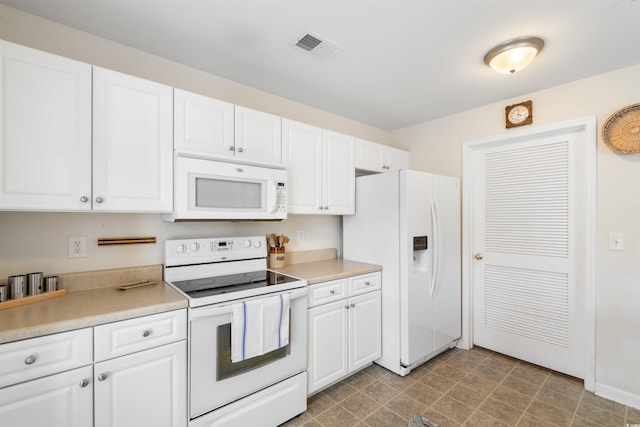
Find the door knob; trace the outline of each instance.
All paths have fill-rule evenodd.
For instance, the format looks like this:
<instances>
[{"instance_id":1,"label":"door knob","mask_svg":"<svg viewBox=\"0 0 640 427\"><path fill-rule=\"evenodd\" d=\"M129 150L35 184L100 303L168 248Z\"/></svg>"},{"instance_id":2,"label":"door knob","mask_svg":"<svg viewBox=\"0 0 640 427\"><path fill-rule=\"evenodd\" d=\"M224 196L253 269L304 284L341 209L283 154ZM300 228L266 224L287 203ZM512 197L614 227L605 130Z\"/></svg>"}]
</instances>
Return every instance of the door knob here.
<instances>
[{"instance_id":1,"label":"door knob","mask_svg":"<svg viewBox=\"0 0 640 427\"><path fill-rule=\"evenodd\" d=\"M480 253L476 253L474 256L475 259L477 260L481 260L483 259L483 255Z\"/></svg>"}]
</instances>

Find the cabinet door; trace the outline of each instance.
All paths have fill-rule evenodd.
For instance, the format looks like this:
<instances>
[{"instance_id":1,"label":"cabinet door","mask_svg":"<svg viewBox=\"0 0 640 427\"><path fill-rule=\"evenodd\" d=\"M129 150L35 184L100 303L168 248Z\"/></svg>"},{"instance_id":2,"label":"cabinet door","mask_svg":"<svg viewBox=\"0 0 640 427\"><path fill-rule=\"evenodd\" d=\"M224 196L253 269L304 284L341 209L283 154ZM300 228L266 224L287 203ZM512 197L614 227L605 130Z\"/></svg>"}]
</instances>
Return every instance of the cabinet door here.
<instances>
[{"instance_id":1,"label":"cabinet door","mask_svg":"<svg viewBox=\"0 0 640 427\"><path fill-rule=\"evenodd\" d=\"M377 359L381 356L381 298L380 291L376 291L354 297L349 299L349 325L350 329L349 338L349 372L367 365Z\"/></svg>"},{"instance_id":2,"label":"cabinet door","mask_svg":"<svg viewBox=\"0 0 640 427\"><path fill-rule=\"evenodd\" d=\"M195 152L215 156L233 156L234 146L234 105L226 102L174 88L174 148L178 150Z\"/></svg>"},{"instance_id":3,"label":"cabinet door","mask_svg":"<svg viewBox=\"0 0 640 427\"><path fill-rule=\"evenodd\" d=\"M283 123L283 145L288 175L288 213L295 214L322 214L322 167L323 163L322 134L322 129L312 126L285 119Z\"/></svg>"},{"instance_id":4,"label":"cabinet door","mask_svg":"<svg viewBox=\"0 0 640 427\"><path fill-rule=\"evenodd\" d=\"M94 365L95 385L95 427L135 427L142 426L167 427L186 426L188 421L187 406L187 375L186 340L98 363Z\"/></svg>"},{"instance_id":5,"label":"cabinet door","mask_svg":"<svg viewBox=\"0 0 640 427\"><path fill-rule=\"evenodd\" d=\"M360 139L356 139L356 168L358 169L375 172L383 172L387 169L384 168L385 164L385 153L383 145Z\"/></svg>"},{"instance_id":6,"label":"cabinet door","mask_svg":"<svg viewBox=\"0 0 640 427\"><path fill-rule=\"evenodd\" d=\"M235 153L236 157L244 159L278 164L282 163L282 140L281 136L282 130L281 117L243 107L235 106Z\"/></svg>"},{"instance_id":7,"label":"cabinet door","mask_svg":"<svg viewBox=\"0 0 640 427\"><path fill-rule=\"evenodd\" d=\"M324 130L323 133L323 192L324 208L323 213L327 214L340 215L355 214L355 138L350 136Z\"/></svg>"},{"instance_id":8,"label":"cabinet door","mask_svg":"<svg viewBox=\"0 0 640 427\"><path fill-rule=\"evenodd\" d=\"M0 423L4 426L11 426L48 427L52 426L81 427L91 426L93 422L93 410L92 366L87 366L62 373L0 389Z\"/></svg>"},{"instance_id":9,"label":"cabinet door","mask_svg":"<svg viewBox=\"0 0 640 427\"><path fill-rule=\"evenodd\" d=\"M89 210L91 193L91 66L86 64L0 40L0 210Z\"/></svg>"},{"instance_id":10,"label":"cabinet door","mask_svg":"<svg viewBox=\"0 0 640 427\"><path fill-rule=\"evenodd\" d=\"M390 169L400 170L409 168L409 152L391 147L387 147L387 157L386 166Z\"/></svg>"},{"instance_id":11,"label":"cabinet door","mask_svg":"<svg viewBox=\"0 0 640 427\"><path fill-rule=\"evenodd\" d=\"M340 379L348 374L348 310L347 299L323 305L308 310L308 364L307 368L308 374L308 394L312 393Z\"/></svg>"},{"instance_id":12,"label":"cabinet door","mask_svg":"<svg viewBox=\"0 0 640 427\"><path fill-rule=\"evenodd\" d=\"M93 114L93 209L103 211L151 212L168 212L172 210L173 169L173 99L172 88L150 81L96 67L94 71Z\"/></svg>"}]
</instances>

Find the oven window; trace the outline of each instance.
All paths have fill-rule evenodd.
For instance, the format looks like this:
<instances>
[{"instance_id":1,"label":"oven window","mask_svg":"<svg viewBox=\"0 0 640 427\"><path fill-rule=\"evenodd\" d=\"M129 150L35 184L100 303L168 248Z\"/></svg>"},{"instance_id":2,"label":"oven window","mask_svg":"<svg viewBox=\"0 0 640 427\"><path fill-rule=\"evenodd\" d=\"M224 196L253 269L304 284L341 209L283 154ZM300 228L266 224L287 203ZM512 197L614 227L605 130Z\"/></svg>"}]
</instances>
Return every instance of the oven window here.
<instances>
[{"instance_id":1,"label":"oven window","mask_svg":"<svg viewBox=\"0 0 640 427\"><path fill-rule=\"evenodd\" d=\"M235 181L219 179L196 177L195 200L196 207L205 208L230 209L262 209L262 183L258 182Z\"/></svg>"},{"instance_id":2,"label":"oven window","mask_svg":"<svg viewBox=\"0 0 640 427\"><path fill-rule=\"evenodd\" d=\"M233 363L231 357L231 323L217 326L217 375L216 377L218 381L238 375L247 372L251 370L284 358L289 354L290 348L290 344L284 347L272 351L263 355L254 357L240 362Z\"/></svg>"}]
</instances>

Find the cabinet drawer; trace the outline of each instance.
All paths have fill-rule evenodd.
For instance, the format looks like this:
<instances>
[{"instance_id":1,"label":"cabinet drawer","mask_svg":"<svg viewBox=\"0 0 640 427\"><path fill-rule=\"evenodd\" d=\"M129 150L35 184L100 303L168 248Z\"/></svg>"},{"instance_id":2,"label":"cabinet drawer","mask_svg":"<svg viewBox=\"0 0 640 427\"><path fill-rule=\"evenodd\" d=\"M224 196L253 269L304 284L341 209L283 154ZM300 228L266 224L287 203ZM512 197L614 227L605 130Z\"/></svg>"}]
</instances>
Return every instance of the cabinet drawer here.
<instances>
[{"instance_id":1,"label":"cabinet drawer","mask_svg":"<svg viewBox=\"0 0 640 427\"><path fill-rule=\"evenodd\" d=\"M180 340L186 339L187 329L186 310L178 310L169 312L146 316L98 326L94 328L95 340L94 338L95 360L100 361L166 344Z\"/></svg>"},{"instance_id":2,"label":"cabinet drawer","mask_svg":"<svg viewBox=\"0 0 640 427\"><path fill-rule=\"evenodd\" d=\"M308 295L308 307L311 307L339 300L347 297L347 279L341 279L339 280L329 281L309 286Z\"/></svg>"},{"instance_id":3,"label":"cabinet drawer","mask_svg":"<svg viewBox=\"0 0 640 427\"><path fill-rule=\"evenodd\" d=\"M79 330L49 335L0 345L0 388L13 384L71 369L92 363L92 328L87 328Z\"/></svg>"},{"instance_id":4,"label":"cabinet drawer","mask_svg":"<svg viewBox=\"0 0 640 427\"><path fill-rule=\"evenodd\" d=\"M349 278L349 296L357 295L372 291L377 290L381 288L381 274L378 272L374 273L355 276Z\"/></svg>"}]
</instances>

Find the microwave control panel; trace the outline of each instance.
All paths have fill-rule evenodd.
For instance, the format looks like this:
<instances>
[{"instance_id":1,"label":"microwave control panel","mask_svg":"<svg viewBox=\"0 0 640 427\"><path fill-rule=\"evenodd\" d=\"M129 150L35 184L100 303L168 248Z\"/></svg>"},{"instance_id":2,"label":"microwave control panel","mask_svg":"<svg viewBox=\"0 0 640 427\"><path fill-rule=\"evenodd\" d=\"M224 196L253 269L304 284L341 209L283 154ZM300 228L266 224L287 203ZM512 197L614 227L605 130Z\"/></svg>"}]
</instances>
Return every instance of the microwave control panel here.
<instances>
[{"instance_id":1,"label":"microwave control panel","mask_svg":"<svg viewBox=\"0 0 640 427\"><path fill-rule=\"evenodd\" d=\"M287 190L285 182L276 182L276 212L287 212Z\"/></svg>"}]
</instances>

